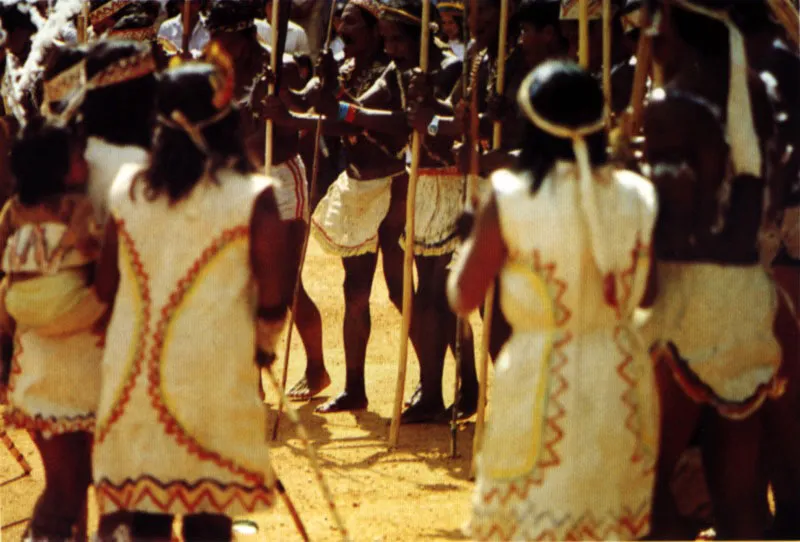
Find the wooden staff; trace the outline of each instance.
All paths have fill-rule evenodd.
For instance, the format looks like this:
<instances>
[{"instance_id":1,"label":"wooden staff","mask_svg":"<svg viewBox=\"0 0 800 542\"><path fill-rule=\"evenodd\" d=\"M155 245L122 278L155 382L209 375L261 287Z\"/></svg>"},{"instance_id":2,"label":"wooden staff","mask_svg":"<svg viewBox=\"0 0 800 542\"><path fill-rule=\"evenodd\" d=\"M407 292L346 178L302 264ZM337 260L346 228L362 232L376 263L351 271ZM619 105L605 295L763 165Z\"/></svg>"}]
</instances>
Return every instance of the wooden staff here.
<instances>
[{"instance_id":1,"label":"wooden staff","mask_svg":"<svg viewBox=\"0 0 800 542\"><path fill-rule=\"evenodd\" d=\"M280 8L279 10L280 2L277 0L273 0L272 4L271 23L271 45L270 68L273 75L276 74L278 63L281 59L278 56L279 33L278 28ZM273 154L274 125L272 120L268 119L266 123L265 171L265 175L270 177L272 166ZM269 95L273 95L276 91L276 87L275 83L271 82L268 87L268 91Z\"/></svg>"},{"instance_id":2,"label":"wooden staff","mask_svg":"<svg viewBox=\"0 0 800 542\"><path fill-rule=\"evenodd\" d=\"M288 399L283 388L282 388L270 369L264 369L262 372L266 375L269 382L280 398L280 401L287 404L286 413L290 420L296 426L297 434L306 450L318 484L327 504L335 525L343 540L350 540L349 535L343 520L339 513L332 494L321 470L315 449L309 438L308 434L297 413L288 403Z\"/></svg>"},{"instance_id":3,"label":"wooden staff","mask_svg":"<svg viewBox=\"0 0 800 542\"><path fill-rule=\"evenodd\" d=\"M88 42L89 13L89 0L84 0L82 3L81 10L78 15L76 29L77 39L80 44Z\"/></svg>"},{"instance_id":4,"label":"wooden staff","mask_svg":"<svg viewBox=\"0 0 800 542\"><path fill-rule=\"evenodd\" d=\"M798 22L800 19L797 9L790 0L768 0L768 4L771 11L775 18L786 31L787 38L796 51L800 45L800 25Z\"/></svg>"},{"instance_id":5,"label":"wooden staff","mask_svg":"<svg viewBox=\"0 0 800 542\"><path fill-rule=\"evenodd\" d=\"M24 471L23 477L29 475L33 470L31 466L17 447L4 428L0 428L0 439L5 447Z\"/></svg>"},{"instance_id":6,"label":"wooden staff","mask_svg":"<svg viewBox=\"0 0 800 542\"><path fill-rule=\"evenodd\" d=\"M475 475L476 460L482 442L485 425L485 410L487 398L488 381L489 347L490 343L495 293L495 282L493 281L486 293L484 305L482 339L479 355L479 388L478 409L476 415L476 425L473 440L473 460L471 466L471 476ZM507 45L508 23L508 0L501 0L497 62L497 71L496 92L499 97L504 96L505 86L505 66ZM493 124L493 149L500 149L502 144L502 123L496 120Z\"/></svg>"},{"instance_id":7,"label":"wooden staff","mask_svg":"<svg viewBox=\"0 0 800 542\"><path fill-rule=\"evenodd\" d=\"M461 370L463 359L463 349L462 344L464 337L464 328L466 324L460 315L456 320L455 357L454 399L451 420L451 458L455 459L457 455L458 411L461 395ZM461 87L461 100L465 99L468 92L470 63L465 55L462 64L462 71L460 83ZM465 3L462 15L462 40L466 48L470 42L469 23L469 3ZM470 201L470 186L471 171L466 171L463 182L465 198L464 205L466 209ZM469 148L470 140L469 134L465 132L462 137L462 144L465 149Z\"/></svg>"},{"instance_id":8,"label":"wooden staff","mask_svg":"<svg viewBox=\"0 0 800 542\"><path fill-rule=\"evenodd\" d=\"M602 15L603 33L602 40L603 69L602 76L605 105L605 117L607 122L610 122L611 116L611 101L612 97L611 80L611 55L612 35L611 22L612 24L611 11L611 0L602 0Z\"/></svg>"},{"instance_id":9,"label":"wooden staff","mask_svg":"<svg viewBox=\"0 0 800 542\"><path fill-rule=\"evenodd\" d=\"M415 130L412 137L412 157L407 196L406 223L406 237L404 257L402 312L403 317L401 331L397 381L392 421L390 428L389 443L390 448L396 447L398 440L406 374L408 351L408 343L412 311L414 250L415 230L415 211L416 189L419 172L421 142L423 134ZM420 60L419 65L423 73L428 72L428 64L430 37L430 18L431 0L423 0L421 28Z\"/></svg>"},{"instance_id":10,"label":"wooden staff","mask_svg":"<svg viewBox=\"0 0 800 542\"><path fill-rule=\"evenodd\" d=\"M181 47L184 58L191 58L191 54L189 49L190 45L190 39L192 31L191 24L191 0L184 0L182 15L182 34Z\"/></svg>"},{"instance_id":11,"label":"wooden staff","mask_svg":"<svg viewBox=\"0 0 800 542\"><path fill-rule=\"evenodd\" d=\"M579 63L582 68L587 69L589 68L589 0L579 0Z\"/></svg>"},{"instance_id":12,"label":"wooden staff","mask_svg":"<svg viewBox=\"0 0 800 542\"><path fill-rule=\"evenodd\" d=\"M298 268L294 286L293 299L289 320L284 356L284 363L281 382L282 389L286 390L292 336L300 290L302 283L302 274L306 258L311 229L310 218L306 229ZM309 195L316 194L319 166L320 144L322 132L322 115L317 118L315 130L315 140L311 181L309 189ZM335 1L331 5L324 51L328 51L330 46L335 10ZM272 432L272 441L277 439L283 407L283 401L278 404L278 410Z\"/></svg>"},{"instance_id":13,"label":"wooden staff","mask_svg":"<svg viewBox=\"0 0 800 542\"><path fill-rule=\"evenodd\" d=\"M635 69L631 100L626 112L626 117L622 126L624 139L627 143L638 133L641 127L646 89L647 79L650 72L652 61L652 38L648 36L646 30L650 27L651 21L649 9L646 2L641 6L641 30L636 53L637 64Z\"/></svg>"}]
</instances>

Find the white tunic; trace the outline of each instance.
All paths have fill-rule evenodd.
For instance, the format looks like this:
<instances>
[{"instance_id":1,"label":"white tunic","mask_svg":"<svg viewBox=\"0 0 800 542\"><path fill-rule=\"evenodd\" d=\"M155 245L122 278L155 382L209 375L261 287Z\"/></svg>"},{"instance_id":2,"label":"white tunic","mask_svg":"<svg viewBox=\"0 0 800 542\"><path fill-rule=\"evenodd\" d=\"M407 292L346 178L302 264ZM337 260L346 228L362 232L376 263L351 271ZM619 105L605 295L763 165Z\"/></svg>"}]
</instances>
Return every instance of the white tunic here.
<instances>
[{"instance_id":1,"label":"white tunic","mask_svg":"<svg viewBox=\"0 0 800 542\"><path fill-rule=\"evenodd\" d=\"M129 194L136 166L125 166L112 186L110 211L118 228L120 281L106 342L93 462L98 502L103 513L124 510L171 514L209 513L239 515L270 507L274 499L274 479L264 430L267 412L260 396L260 373L255 363L255 287L250 265L249 226L255 199L272 181L260 176L243 176L227 169L218 173L219 184L202 180L185 199L171 206L165 196L149 202L144 195L144 183L136 183L133 201Z\"/></svg>"},{"instance_id":2,"label":"white tunic","mask_svg":"<svg viewBox=\"0 0 800 542\"><path fill-rule=\"evenodd\" d=\"M147 162L148 154L145 149L135 146L122 146L110 143L98 137L92 136L88 138L86 150L84 155L88 165L88 193L96 213L96 220L99 225L104 225L108 212L108 196L110 188L122 165L130 163L143 165Z\"/></svg>"},{"instance_id":3,"label":"white tunic","mask_svg":"<svg viewBox=\"0 0 800 542\"><path fill-rule=\"evenodd\" d=\"M469 534L476 539L525 540L550 539L635 539L648 532L653 482L653 470L658 444L658 403L651 363L629 320L643 293L647 274L647 251L656 214L655 193L648 182L633 173L605 168L595 170L594 194L599 204L604 240L588 233L574 164L561 162L552 169L535 195L531 193L529 180L502 170L492 176L502 234L509 254L500 276L500 303L513 331L497 362L489 425L478 462L478 475ZM605 303L602 277L594 258L597 242L603 242L611 273L616 276L620 311Z\"/></svg>"}]
</instances>

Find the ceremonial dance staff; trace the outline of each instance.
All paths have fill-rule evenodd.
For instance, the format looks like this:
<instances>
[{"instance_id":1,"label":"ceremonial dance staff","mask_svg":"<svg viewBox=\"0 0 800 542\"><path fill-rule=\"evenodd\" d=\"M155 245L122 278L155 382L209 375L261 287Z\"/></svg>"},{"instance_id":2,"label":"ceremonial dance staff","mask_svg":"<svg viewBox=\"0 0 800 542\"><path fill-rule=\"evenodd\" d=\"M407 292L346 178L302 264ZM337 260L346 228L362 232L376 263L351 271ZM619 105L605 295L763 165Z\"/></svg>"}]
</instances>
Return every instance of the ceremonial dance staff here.
<instances>
[{"instance_id":1,"label":"ceremonial dance staff","mask_svg":"<svg viewBox=\"0 0 800 542\"><path fill-rule=\"evenodd\" d=\"M269 368L262 371L279 396L279 405L286 405L287 415L296 426L297 432L307 452L318 483L332 515L337 528L340 532L344 541L349 539L346 528L333 499L332 494L325 480L317 459L315 450L302 423L296 413L289 405L284 389L278 382ZM280 83L280 74L278 68L282 65L280 61L284 50L289 18L290 0L281 0L273 2L271 18L272 40L270 64L274 79L269 85L269 94L273 96ZM277 488L287 507L303 539L308 540L305 528L283 485L278 481ZM274 132L272 120L267 120L265 159L266 176L270 173L272 164ZM289 334L293 326L296 309L300 270L298 272L289 324ZM307 231L304 243L303 256L307 247L308 233ZM315 154L315 163L313 175L315 180L317 169ZM287 340L287 357L290 339L290 334ZM278 426L276 421L275 432Z\"/></svg>"},{"instance_id":2,"label":"ceremonial dance staff","mask_svg":"<svg viewBox=\"0 0 800 542\"><path fill-rule=\"evenodd\" d=\"M652 39L644 30L650 27L650 11L646 1L641 8L641 28L636 55L637 62L634 75L634 79L630 104L625 114L622 125L622 132L623 141L627 144L641 129L647 80L652 62Z\"/></svg>"},{"instance_id":3,"label":"ceremonial dance staff","mask_svg":"<svg viewBox=\"0 0 800 542\"><path fill-rule=\"evenodd\" d=\"M283 388L272 373L270 369L265 369L263 372L276 392L279 396L282 403L286 403L286 413L289 418L295 425L297 430L297 434L307 451L315 476L326 501L335 524L342 537L342 540L350 540L348 532L335 504L332 494L322 473L314 447L309 438L306 430L295 410L288 403L288 399ZM294 511L293 518L297 524L299 518ZM281 491L281 487L278 487L279 492L286 498L285 490ZM294 507L290 505L291 500L286 502L289 507L291 513ZM300 522L298 529L303 525ZM307 540L307 536L303 539Z\"/></svg>"},{"instance_id":4,"label":"ceremonial dance staff","mask_svg":"<svg viewBox=\"0 0 800 542\"><path fill-rule=\"evenodd\" d=\"M282 389L286 389L292 334L301 286L302 274L307 253L311 229L310 222L305 232L293 293L293 300L289 320L284 357L284 362L281 381ZM316 193L319 170L319 160L321 135L322 135L323 118L320 114L316 121L314 150L311 181L309 191L312 196ZM329 51L336 4L332 2L329 18L325 43L323 53ZM272 433L272 441L277 439L283 406L283 401L278 406L278 410Z\"/></svg>"},{"instance_id":5,"label":"ceremonial dance staff","mask_svg":"<svg viewBox=\"0 0 800 542\"><path fill-rule=\"evenodd\" d=\"M182 36L181 47L184 58L191 58L191 54L189 50L190 39L192 31L191 24L191 0L184 0L182 15Z\"/></svg>"},{"instance_id":6,"label":"ceremonial dance staff","mask_svg":"<svg viewBox=\"0 0 800 542\"><path fill-rule=\"evenodd\" d=\"M476 457L482 441L485 423L485 411L487 396L487 389L489 354L489 348L492 324L495 289L495 283L491 283L487 291L484 306L483 326L481 348L479 355L479 397L475 431L473 439L473 458L470 475L474 477ZM505 67L507 43L509 10L508 0L501 0L498 47L496 92L498 97L503 97L505 88ZM471 150L472 154L471 169L473 184L471 191L471 195L473 207L477 207L478 190L476 185L478 176L478 150L475 146L479 140L478 127L477 82L477 73L472 85L472 108L471 112L473 144ZM500 149L502 142L502 123L496 120L493 124L493 149ZM473 5L477 17L476 1Z\"/></svg>"},{"instance_id":7,"label":"ceremonial dance staff","mask_svg":"<svg viewBox=\"0 0 800 542\"><path fill-rule=\"evenodd\" d=\"M610 129L611 115L611 67L611 52L612 40L611 25L612 21L611 12L611 0L602 0L602 22L603 26L602 43L602 81L604 100L605 100L604 115L608 126Z\"/></svg>"},{"instance_id":8,"label":"ceremonial dance staff","mask_svg":"<svg viewBox=\"0 0 800 542\"><path fill-rule=\"evenodd\" d=\"M585 69L589 69L589 0L579 0L579 49L578 53L580 66Z\"/></svg>"},{"instance_id":9,"label":"ceremonial dance staff","mask_svg":"<svg viewBox=\"0 0 800 542\"><path fill-rule=\"evenodd\" d=\"M32 472L32 468L10 437L7 433L4 427L0 429L0 439L5 447L24 471L23 476L27 476Z\"/></svg>"},{"instance_id":10,"label":"ceremonial dance staff","mask_svg":"<svg viewBox=\"0 0 800 542\"><path fill-rule=\"evenodd\" d=\"M391 449L397 445L402 407L406 374L408 351L408 343L412 310L414 253L413 248L414 235L416 190L419 171L421 145L423 134L415 129L412 138L412 154L406 205L406 244L404 256L402 311L403 318L401 332L397 382L389 440L389 445ZM420 68L423 73L427 73L428 65L430 38L430 18L431 0L423 0L422 8L420 56Z\"/></svg>"},{"instance_id":11,"label":"ceremonial dance staff","mask_svg":"<svg viewBox=\"0 0 800 542\"><path fill-rule=\"evenodd\" d=\"M776 19L785 30L787 34L787 38L796 51L800 46L800 24L798 24L800 17L797 9L790 0L767 0L769 7Z\"/></svg>"},{"instance_id":12,"label":"ceremonial dance staff","mask_svg":"<svg viewBox=\"0 0 800 542\"><path fill-rule=\"evenodd\" d=\"M462 343L464 336L464 329L465 323L459 314L456 321L455 358L454 399L451 420L451 458L455 459L457 455L457 432L458 406L460 401L462 350ZM465 48L469 45L470 38L469 27L469 17L472 12L468 7L469 3L465 2L462 22L462 38ZM469 81L469 69L470 65L465 54L462 62L461 89L462 99L467 96ZM465 207L471 204L470 177L474 173L471 169L464 174L465 196ZM468 148L470 141L469 133L464 132L462 140L464 148Z\"/></svg>"}]
</instances>

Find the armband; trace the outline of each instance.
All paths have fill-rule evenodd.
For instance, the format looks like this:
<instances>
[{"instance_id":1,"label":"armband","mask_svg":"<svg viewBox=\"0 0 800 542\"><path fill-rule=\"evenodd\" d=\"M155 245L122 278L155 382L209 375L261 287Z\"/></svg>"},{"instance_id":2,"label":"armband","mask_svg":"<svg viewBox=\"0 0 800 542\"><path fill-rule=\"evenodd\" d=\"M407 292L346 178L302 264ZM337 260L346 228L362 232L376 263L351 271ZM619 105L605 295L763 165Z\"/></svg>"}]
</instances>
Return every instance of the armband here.
<instances>
[{"instance_id":1,"label":"armband","mask_svg":"<svg viewBox=\"0 0 800 542\"><path fill-rule=\"evenodd\" d=\"M338 111L337 120L342 121L349 123L353 123L357 112L357 108L353 105L346 102L340 102L338 107Z\"/></svg>"}]
</instances>

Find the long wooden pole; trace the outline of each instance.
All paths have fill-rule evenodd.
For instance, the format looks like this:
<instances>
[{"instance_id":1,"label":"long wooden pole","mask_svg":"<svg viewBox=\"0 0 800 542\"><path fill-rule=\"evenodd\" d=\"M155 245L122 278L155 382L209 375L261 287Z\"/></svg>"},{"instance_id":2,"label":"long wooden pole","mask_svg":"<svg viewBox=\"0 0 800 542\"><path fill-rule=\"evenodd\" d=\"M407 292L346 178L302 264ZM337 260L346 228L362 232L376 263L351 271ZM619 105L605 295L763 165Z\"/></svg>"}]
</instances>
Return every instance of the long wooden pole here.
<instances>
[{"instance_id":1,"label":"long wooden pole","mask_svg":"<svg viewBox=\"0 0 800 542\"><path fill-rule=\"evenodd\" d=\"M473 459L471 467L471 475L474 476L477 456L482 442L485 425L485 411L488 392L488 381L489 349L491 334L495 293L494 281L488 289L484 303L482 338L479 361L479 393L475 432L473 439ZM501 0L497 62L497 73L496 92L498 96L503 96L505 91L505 66L507 46L508 24L509 15L508 0ZM493 125L493 149L500 149L502 145L502 123L496 120Z\"/></svg>"},{"instance_id":2,"label":"long wooden pole","mask_svg":"<svg viewBox=\"0 0 800 542\"><path fill-rule=\"evenodd\" d=\"M270 67L272 74L276 74L278 63L281 59L278 58L279 32L279 12L280 2L277 0L273 0L272 4L271 23L271 46ZM266 123L265 163L265 176L271 175L274 147L273 143L274 137L274 122L269 118ZM274 83L270 83L268 87L268 92L270 95L274 94L276 89Z\"/></svg>"},{"instance_id":3,"label":"long wooden pole","mask_svg":"<svg viewBox=\"0 0 800 542\"><path fill-rule=\"evenodd\" d=\"M84 0L81 7L81 11L78 13L77 20L76 30L78 43L82 44L88 42L89 13L89 0Z\"/></svg>"},{"instance_id":4,"label":"long wooden pole","mask_svg":"<svg viewBox=\"0 0 800 542\"><path fill-rule=\"evenodd\" d=\"M587 69L589 68L589 0L579 0L579 63L582 68Z\"/></svg>"},{"instance_id":5,"label":"long wooden pole","mask_svg":"<svg viewBox=\"0 0 800 542\"><path fill-rule=\"evenodd\" d=\"M641 31L637 47L637 62L634 75L634 79L630 103L626 113L623 126L623 136L627 142L638 133L641 125L644 108L644 100L646 92L647 79L649 74L652 61L652 38L648 36L645 30L650 27L651 21L650 12L646 3L641 8Z\"/></svg>"},{"instance_id":6,"label":"long wooden pole","mask_svg":"<svg viewBox=\"0 0 800 542\"><path fill-rule=\"evenodd\" d=\"M605 117L608 123L611 118L611 102L612 98L611 79L611 49L612 45L611 10L611 0L602 0L602 22L603 26L602 47L602 63L603 61L602 74L603 89L605 104Z\"/></svg>"},{"instance_id":7,"label":"long wooden pole","mask_svg":"<svg viewBox=\"0 0 800 542\"><path fill-rule=\"evenodd\" d=\"M291 348L292 334L295 320L302 281L302 273L305 265L311 230L310 217L306 228L294 286L293 299L289 320L289 324L284 354L284 362L281 379L282 389L286 389ZM319 169L320 143L322 132L322 116L320 115L317 120L315 130L315 139L312 172L309 190L309 195L315 194L317 188ZM324 49L324 51L329 51L335 10L335 3L332 3ZM277 439L281 417L283 410L283 402L279 402L278 410L272 432L272 441Z\"/></svg>"},{"instance_id":8,"label":"long wooden pole","mask_svg":"<svg viewBox=\"0 0 800 542\"><path fill-rule=\"evenodd\" d=\"M182 15L182 32L181 49L184 58L191 58L191 53L189 49L190 45L190 39L193 28L191 28L191 0L184 0Z\"/></svg>"},{"instance_id":9,"label":"long wooden pole","mask_svg":"<svg viewBox=\"0 0 800 542\"><path fill-rule=\"evenodd\" d=\"M391 449L397 446L407 367L408 345L412 312L415 224L415 211L416 189L419 172L421 143L423 134L415 130L412 137L412 156L406 204L406 238L404 260L402 311L403 316L401 331L395 399L389 437L389 445ZM431 0L423 0L421 31L420 58L419 67L425 74L428 70L430 34L430 22Z\"/></svg>"},{"instance_id":10,"label":"long wooden pole","mask_svg":"<svg viewBox=\"0 0 800 542\"><path fill-rule=\"evenodd\" d=\"M456 323L455 350L455 363L454 396L451 420L451 458L457 458L458 408L461 397L461 370L464 359L463 344L465 327L468 323L461 316L457 316ZM462 64L462 71L460 83L461 87L461 98L465 99L468 93L469 81L469 73L471 64L465 54ZM462 43L467 47L470 41L469 20L469 4L465 2L462 14ZM463 182L465 198L464 205L466 209L471 197L470 192L471 188L470 181L472 171L465 171ZM462 143L467 149L470 141L469 133L462 134Z\"/></svg>"}]
</instances>

